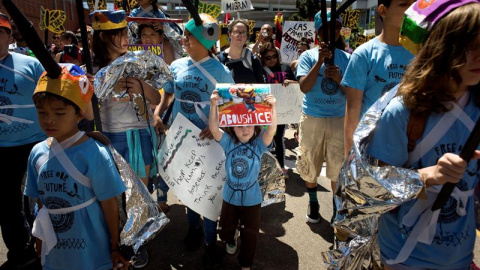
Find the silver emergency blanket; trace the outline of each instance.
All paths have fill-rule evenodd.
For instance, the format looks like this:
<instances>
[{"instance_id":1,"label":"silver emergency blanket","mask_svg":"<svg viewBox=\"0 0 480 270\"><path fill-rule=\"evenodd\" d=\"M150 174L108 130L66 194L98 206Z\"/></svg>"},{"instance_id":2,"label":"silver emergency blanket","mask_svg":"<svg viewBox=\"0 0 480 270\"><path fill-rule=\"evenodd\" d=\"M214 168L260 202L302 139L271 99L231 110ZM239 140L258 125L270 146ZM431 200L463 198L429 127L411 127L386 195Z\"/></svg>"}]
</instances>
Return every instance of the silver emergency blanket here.
<instances>
[{"instance_id":1,"label":"silver emergency blanket","mask_svg":"<svg viewBox=\"0 0 480 270\"><path fill-rule=\"evenodd\" d=\"M120 233L120 245L131 246L136 254L138 249L156 236L164 227L170 221L163 212L159 211L156 201L152 197L143 183L119 153L110 145L109 148L113 156L116 165L120 173L123 182L127 188L125 192L125 211L119 211L124 214L120 216L120 224L123 228ZM117 200L121 203L119 209L123 209L123 200Z\"/></svg>"},{"instance_id":2,"label":"silver emergency blanket","mask_svg":"<svg viewBox=\"0 0 480 270\"><path fill-rule=\"evenodd\" d=\"M109 66L107 66L101 76L97 76L94 85L95 93L98 99L101 101L113 94L117 99L121 99L126 95L125 91L118 93L114 92L114 87L121 77L126 78L130 77L139 79L144 81L155 89L161 89L166 82L173 80L173 76L167 64L159 57L152 52L148 50L129 52L113 61ZM135 100L134 96L131 100Z\"/></svg>"},{"instance_id":3,"label":"silver emergency blanket","mask_svg":"<svg viewBox=\"0 0 480 270\"><path fill-rule=\"evenodd\" d=\"M278 162L274 156L270 152L265 152L262 157L261 162L261 166L258 178L259 184L263 197L262 207L275 203L277 203L285 201L285 180L282 171Z\"/></svg>"},{"instance_id":4,"label":"silver emergency blanket","mask_svg":"<svg viewBox=\"0 0 480 270\"><path fill-rule=\"evenodd\" d=\"M336 229L349 234L348 240L344 242L336 242L334 249L321 253L325 263L329 269L371 269L374 264L380 265L380 257L376 237L379 216L418 196L423 189L424 185L417 171L393 166L378 166L378 161L366 154L372 133L384 109L396 93L397 88L394 88L377 101L365 114L361 120L354 134L353 147L344 163L340 172L334 196L334 203L337 210L333 224Z\"/></svg>"}]
</instances>

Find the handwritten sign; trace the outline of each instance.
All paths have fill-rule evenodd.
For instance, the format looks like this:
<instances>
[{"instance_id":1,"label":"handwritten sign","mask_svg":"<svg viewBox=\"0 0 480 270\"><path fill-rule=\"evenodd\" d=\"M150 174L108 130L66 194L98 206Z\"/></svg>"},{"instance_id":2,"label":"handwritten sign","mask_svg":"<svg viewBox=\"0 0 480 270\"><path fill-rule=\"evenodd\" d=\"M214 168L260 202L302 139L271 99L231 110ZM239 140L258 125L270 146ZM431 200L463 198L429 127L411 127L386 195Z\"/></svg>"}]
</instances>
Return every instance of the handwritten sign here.
<instances>
[{"instance_id":1,"label":"handwritten sign","mask_svg":"<svg viewBox=\"0 0 480 270\"><path fill-rule=\"evenodd\" d=\"M138 51L147 50L151 51L155 54L163 58L163 45L161 44L129 44L127 48L129 52L130 51Z\"/></svg>"},{"instance_id":2,"label":"handwritten sign","mask_svg":"<svg viewBox=\"0 0 480 270\"><path fill-rule=\"evenodd\" d=\"M201 140L199 137L201 130L179 113L176 117L166 136L165 140L157 157L160 174L167 184L181 201L190 208L201 215L211 220L216 220L220 214L222 202L222 193L224 184L226 179L225 166L225 158L223 150L219 144L213 140Z\"/></svg>"},{"instance_id":3,"label":"handwritten sign","mask_svg":"<svg viewBox=\"0 0 480 270\"><path fill-rule=\"evenodd\" d=\"M221 2L221 6L222 12L226 13L230 13L238 11L245 11L252 10L254 9L250 0L222 0Z\"/></svg>"},{"instance_id":4,"label":"handwritten sign","mask_svg":"<svg viewBox=\"0 0 480 270\"><path fill-rule=\"evenodd\" d=\"M314 43L315 35L314 22L300 21L285 21L283 28L283 32L280 50L281 54L281 58L283 63L290 63L299 58L297 51L298 44L302 38L307 38L309 43L312 44Z\"/></svg>"},{"instance_id":5,"label":"handwritten sign","mask_svg":"<svg viewBox=\"0 0 480 270\"><path fill-rule=\"evenodd\" d=\"M298 123L300 119L304 94L301 91L298 83L292 83L285 87L281 84L271 84L271 93L275 96L277 104L277 124L287 124Z\"/></svg>"},{"instance_id":6,"label":"handwritten sign","mask_svg":"<svg viewBox=\"0 0 480 270\"><path fill-rule=\"evenodd\" d=\"M267 125L271 123L271 106L265 102L266 97L270 92L270 85L266 84L217 84L218 95L219 94L221 98L218 102L219 118L219 124L221 127L234 126L257 125Z\"/></svg>"},{"instance_id":7,"label":"handwritten sign","mask_svg":"<svg viewBox=\"0 0 480 270\"><path fill-rule=\"evenodd\" d=\"M40 30L45 30L47 29L52 32L58 34L65 32L64 23L66 19L66 15L64 11L62 10L52 10L44 9L42 5L40 8Z\"/></svg>"},{"instance_id":8,"label":"handwritten sign","mask_svg":"<svg viewBox=\"0 0 480 270\"><path fill-rule=\"evenodd\" d=\"M199 1L198 6L198 11L199 13L203 13L211 15L213 18L217 18L220 14L221 13L221 9L220 5L214 4L202 3L204 2Z\"/></svg>"}]
</instances>

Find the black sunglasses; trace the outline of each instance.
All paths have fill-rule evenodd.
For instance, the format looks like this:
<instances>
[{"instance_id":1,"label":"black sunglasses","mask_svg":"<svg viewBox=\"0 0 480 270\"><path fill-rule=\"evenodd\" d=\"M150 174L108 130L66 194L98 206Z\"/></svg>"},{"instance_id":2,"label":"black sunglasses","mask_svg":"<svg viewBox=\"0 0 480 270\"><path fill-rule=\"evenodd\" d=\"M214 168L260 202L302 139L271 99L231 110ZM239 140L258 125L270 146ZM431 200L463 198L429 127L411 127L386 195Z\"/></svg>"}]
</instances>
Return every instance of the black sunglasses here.
<instances>
[{"instance_id":1,"label":"black sunglasses","mask_svg":"<svg viewBox=\"0 0 480 270\"><path fill-rule=\"evenodd\" d=\"M278 55L276 54L274 55L268 56L264 56L264 59L267 61L269 61L273 59L278 59Z\"/></svg>"}]
</instances>

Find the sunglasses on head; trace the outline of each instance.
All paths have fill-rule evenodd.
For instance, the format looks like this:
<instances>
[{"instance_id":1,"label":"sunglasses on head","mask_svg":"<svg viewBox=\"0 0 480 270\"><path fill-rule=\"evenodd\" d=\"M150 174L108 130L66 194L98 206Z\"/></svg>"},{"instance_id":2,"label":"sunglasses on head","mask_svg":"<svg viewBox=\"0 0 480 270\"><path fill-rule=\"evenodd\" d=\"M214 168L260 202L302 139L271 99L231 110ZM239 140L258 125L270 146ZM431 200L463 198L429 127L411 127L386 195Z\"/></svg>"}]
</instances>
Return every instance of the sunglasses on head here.
<instances>
[{"instance_id":1,"label":"sunglasses on head","mask_svg":"<svg viewBox=\"0 0 480 270\"><path fill-rule=\"evenodd\" d=\"M273 59L277 59L278 57L278 55L276 54L274 55L268 56L264 56L264 59L267 61L269 61Z\"/></svg>"}]
</instances>

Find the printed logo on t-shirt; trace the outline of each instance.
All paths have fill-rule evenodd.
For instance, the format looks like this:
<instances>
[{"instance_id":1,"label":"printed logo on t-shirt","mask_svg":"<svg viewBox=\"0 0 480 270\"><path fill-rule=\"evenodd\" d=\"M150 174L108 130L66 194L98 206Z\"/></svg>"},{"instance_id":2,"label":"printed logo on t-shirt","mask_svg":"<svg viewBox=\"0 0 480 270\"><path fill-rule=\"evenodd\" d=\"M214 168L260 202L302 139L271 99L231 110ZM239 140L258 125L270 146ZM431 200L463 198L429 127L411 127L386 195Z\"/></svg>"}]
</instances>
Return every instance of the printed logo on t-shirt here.
<instances>
[{"instance_id":1,"label":"printed logo on t-shirt","mask_svg":"<svg viewBox=\"0 0 480 270\"><path fill-rule=\"evenodd\" d=\"M186 114L194 114L195 112L195 105L194 103L184 102L185 101L199 102L201 101L201 96L197 93L193 91L183 91L181 94L181 100L185 100L181 102L180 101L182 111Z\"/></svg>"},{"instance_id":2,"label":"printed logo on t-shirt","mask_svg":"<svg viewBox=\"0 0 480 270\"><path fill-rule=\"evenodd\" d=\"M249 170L249 166L246 160L245 160L241 158L237 158L232 160L233 176L238 179L240 179L244 178Z\"/></svg>"},{"instance_id":3,"label":"printed logo on t-shirt","mask_svg":"<svg viewBox=\"0 0 480 270\"><path fill-rule=\"evenodd\" d=\"M9 79L4 78L0 78L0 93L3 93L0 96L0 115L13 116L15 110L12 108L3 108L1 107L11 105L13 104L12 100L5 95L14 95L23 96L23 94L18 91L18 87L14 82L13 87L9 90L7 84ZM0 126L0 135L9 134L14 134L22 132L29 128L29 124L25 123L13 122L11 124ZM7 123L7 122L0 120L0 123Z\"/></svg>"},{"instance_id":4,"label":"printed logo on t-shirt","mask_svg":"<svg viewBox=\"0 0 480 270\"><path fill-rule=\"evenodd\" d=\"M63 233L69 231L72 227L74 223L74 212L68 212L70 213L58 214L50 214L51 221L53 226L56 233ZM58 197L45 197L45 204L48 209L56 209L67 208L73 206L68 201L62 198Z\"/></svg>"},{"instance_id":5,"label":"printed logo on t-shirt","mask_svg":"<svg viewBox=\"0 0 480 270\"><path fill-rule=\"evenodd\" d=\"M339 86L338 85L332 78L328 77L323 77L321 83L321 88L323 93L330 96L332 95L336 95L337 94L339 90Z\"/></svg>"}]
</instances>

